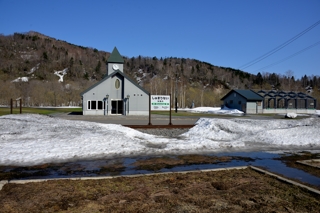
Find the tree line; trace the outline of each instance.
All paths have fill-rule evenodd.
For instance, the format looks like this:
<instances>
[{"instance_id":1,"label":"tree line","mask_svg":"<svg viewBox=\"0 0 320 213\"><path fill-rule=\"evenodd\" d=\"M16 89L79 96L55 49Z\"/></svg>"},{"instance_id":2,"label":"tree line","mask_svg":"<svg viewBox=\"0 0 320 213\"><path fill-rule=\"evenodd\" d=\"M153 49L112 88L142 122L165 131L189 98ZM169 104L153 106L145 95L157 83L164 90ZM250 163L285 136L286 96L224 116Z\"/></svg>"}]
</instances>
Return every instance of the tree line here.
<instances>
[{"instance_id":1,"label":"tree line","mask_svg":"<svg viewBox=\"0 0 320 213\"><path fill-rule=\"evenodd\" d=\"M17 98L22 97L27 106L48 106L81 105L80 93L88 87L104 78L106 74L106 62L110 53L92 48L71 44L65 41L58 40L36 32L16 33L8 36L0 35L0 105L7 105L10 98ZM197 106L220 106L220 100L230 89L277 90L303 92L315 97L319 100L320 76L304 76L299 79L295 79L293 71L287 70L284 75L264 72L254 75L234 68L216 66L196 59L169 57L163 58L140 56L130 58L124 55L124 72L152 94L170 94L178 99L179 107L189 107L193 103ZM64 82L60 83L54 74L54 70L60 70L68 68L67 74L64 78ZM26 76L30 79L26 82L11 82L16 78Z\"/></svg>"}]
</instances>

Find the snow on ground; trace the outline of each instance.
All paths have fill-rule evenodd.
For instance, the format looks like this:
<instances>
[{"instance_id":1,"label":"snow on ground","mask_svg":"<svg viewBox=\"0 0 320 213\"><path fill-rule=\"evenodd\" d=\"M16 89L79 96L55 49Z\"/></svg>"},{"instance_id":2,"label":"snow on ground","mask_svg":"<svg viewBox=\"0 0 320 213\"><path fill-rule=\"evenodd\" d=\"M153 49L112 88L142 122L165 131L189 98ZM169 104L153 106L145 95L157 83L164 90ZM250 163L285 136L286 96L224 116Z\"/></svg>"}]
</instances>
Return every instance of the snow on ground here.
<instances>
[{"instance_id":1,"label":"snow on ground","mask_svg":"<svg viewBox=\"0 0 320 213\"><path fill-rule=\"evenodd\" d=\"M18 78L10 82L28 82L29 81L29 77L18 77Z\"/></svg>"},{"instance_id":2,"label":"snow on ground","mask_svg":"<svg viewBox=\"0 0 320 213\"><path fill-rule=\"evenodd\" d=\"M289 113L287 113L285 117L288 118L296 118L297 116L297 114L293 112Z\"/></svg>"},{"instance_id":3,"label":"snow on ground","mask_svg":"<svg viewBox=\"0 0 320 213\"><path fill-rule=\"evenodd\" d=\"M263 151L270 150L283 150L290 149L301 150L320 147L320 118L315 117L297 120L269 120L231 119L203 118L199 119L196 126L178 138L168 138L146 134L117 124L105 124L81 121L73 121L33 114L17 114L0 116L0 165L34 165L46 163L121 157L143 155L179 154L211 152L257 150Z\"/></svg>"},{"instance_id":4,"label":"snow on ground","mask_svg":"<svg viewBox=\"0 0 320 213\"><path fill-rule=\"evenodd\" d=\"M183 111L187 111L195 113L204 113L221 114L243 114L245 113L236 109L231 109L224 106L223 108L217 107L205 107L189 108L182 109Z\"/></svg>"},{"instance_id":5,"label":"snow on ground","mask_svg":"<svg viewBox=\"0 0 320 213\"><path fill-rule=\"evenodd\" d=\"M38 63L35 67L31 68L29 72L26 74L33 74L38 68L39 70L40 63Z\"/></svg>"}]
</instances>

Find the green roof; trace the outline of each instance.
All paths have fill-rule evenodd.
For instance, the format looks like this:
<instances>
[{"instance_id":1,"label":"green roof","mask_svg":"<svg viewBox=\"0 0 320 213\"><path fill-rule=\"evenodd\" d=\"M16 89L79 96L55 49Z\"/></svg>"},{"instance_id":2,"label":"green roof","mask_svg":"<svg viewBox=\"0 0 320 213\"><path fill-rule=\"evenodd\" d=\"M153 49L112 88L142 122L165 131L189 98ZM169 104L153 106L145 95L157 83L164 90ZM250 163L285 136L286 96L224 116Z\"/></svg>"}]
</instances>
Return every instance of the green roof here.
<instances>
[{"instance_id":1,"label":"green roof","mask_svg":"<svg viewBox=\"0 0 320 213\"><path fill-rule=\"evenodd\" d=\"M232 90L224 96L221 100L225 99L228 96L233 92L235 92L242 96L248 101L262 101L264 98L262 96L255 92L251 90L245 90L235 89L237 90Z\"/></svg>"},{"instance_id":2,"label":"green roof","mask_svg":"<svg viewBox=\"0 0 320 213\"><path fill-rule=\"evenodd\" d=\"M120 54L116 47L115 46L112 52L107 61L109 63L122 63L123 65L124 61L124 60Z\"/></svg>"}]
</instances>

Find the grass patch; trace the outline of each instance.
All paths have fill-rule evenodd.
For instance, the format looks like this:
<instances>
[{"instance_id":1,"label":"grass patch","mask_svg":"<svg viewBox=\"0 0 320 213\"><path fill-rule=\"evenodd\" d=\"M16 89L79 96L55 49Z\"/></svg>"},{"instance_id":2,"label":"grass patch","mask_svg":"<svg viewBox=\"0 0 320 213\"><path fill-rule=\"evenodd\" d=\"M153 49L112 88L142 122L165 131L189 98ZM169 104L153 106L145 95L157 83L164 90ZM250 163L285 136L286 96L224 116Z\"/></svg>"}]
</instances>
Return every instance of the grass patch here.
<instances>
[{"instance_id":1,"label":"grass patch","mask_svg":"<svg viewBox=\"0 0 320 213\"><path fill-rule=\"evenodd\" d=\"M239 157L225 156L219 157L215 156L197 155L193 154L191 155L183 155L175 157L154 157L147 159L139 160L137 161L133 164L137 170L159 171L160 170L166 168L172 168L178 166L192 165L207 164L216 164L229 162L233 160L242 160L247 162L252 161L255 159Z\"/></svg>"},{"instance_id":2,"label":"grass patch","mask_svg":"<svg viewBox=\"0 0 320 213\"><path fill-rule=\"evenodd\" d=\"M47 115L57 113L76 113L78 114L82 112L82 108L67 108L69 107L63 108L39 108L23 107L22 109L22 113L40 114ZM0 110L0 116L10 114L10 108L6 107L1 107ZM13 114L18 114L20 113L20 109L18 108L13 108Z\"/></svg>"},{"instance_id":3,"label":"grass patch","mask_svg":"<svg viewBox=\"0 0 320 213\"><path fill-rule=\"evenodd\" d=\"M137 177L124 177L100 180L62 180L23 184L6 184L0 192L0 212L116 212L227 212L231 213L240 212L320 212L320 196L311 193L301 188L281 182L272 177L261 174L248 168L248 169L213 172L201 172L181 174L177 173Z\"/></svg>"}]
</instances>

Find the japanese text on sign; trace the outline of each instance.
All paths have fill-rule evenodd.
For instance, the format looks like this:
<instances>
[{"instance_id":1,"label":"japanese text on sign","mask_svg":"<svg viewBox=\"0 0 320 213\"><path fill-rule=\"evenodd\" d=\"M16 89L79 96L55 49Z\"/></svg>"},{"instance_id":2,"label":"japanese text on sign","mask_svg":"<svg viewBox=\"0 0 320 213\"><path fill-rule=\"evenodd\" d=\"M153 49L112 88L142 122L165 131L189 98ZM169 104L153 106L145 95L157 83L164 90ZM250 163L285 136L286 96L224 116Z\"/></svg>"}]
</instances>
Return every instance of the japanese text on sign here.
<instances>
[{"instance_id":1,"label":"japanese text on sign","mask_svg":"<svg viewBox=\"0 0 320 213\"><path fill-rule=\"evenodd\" d=\"M170 110L170 96L166 95L151 95L151 110L168 111Z\"/></svg>"}]
</instances>

